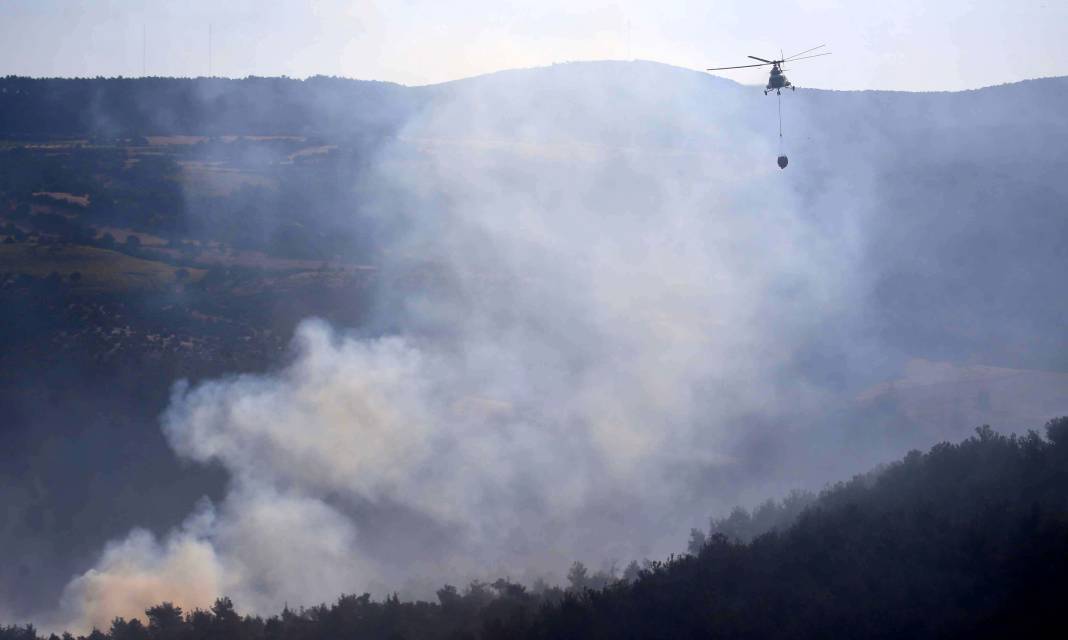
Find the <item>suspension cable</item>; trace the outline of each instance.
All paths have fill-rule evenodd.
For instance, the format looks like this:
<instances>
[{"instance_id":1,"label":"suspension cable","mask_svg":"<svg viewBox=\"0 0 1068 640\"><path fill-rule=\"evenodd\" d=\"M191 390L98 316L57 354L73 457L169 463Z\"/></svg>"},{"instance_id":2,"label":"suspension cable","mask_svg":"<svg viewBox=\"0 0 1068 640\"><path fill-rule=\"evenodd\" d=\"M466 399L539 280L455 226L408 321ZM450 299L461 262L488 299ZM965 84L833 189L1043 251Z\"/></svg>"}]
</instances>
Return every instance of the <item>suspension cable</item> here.
<instances>
[{"instance_id":1,"label":"suspension cable","mask_svg":"<svg viewBox=\"0 0 1068 640\"><path fill-rule=\"evenodd\" d=\"M783 143L782 120L781 93L777 93L778 105L779 132L780 152L781 156L783 152Z\"/></svg>"}]
</instances>

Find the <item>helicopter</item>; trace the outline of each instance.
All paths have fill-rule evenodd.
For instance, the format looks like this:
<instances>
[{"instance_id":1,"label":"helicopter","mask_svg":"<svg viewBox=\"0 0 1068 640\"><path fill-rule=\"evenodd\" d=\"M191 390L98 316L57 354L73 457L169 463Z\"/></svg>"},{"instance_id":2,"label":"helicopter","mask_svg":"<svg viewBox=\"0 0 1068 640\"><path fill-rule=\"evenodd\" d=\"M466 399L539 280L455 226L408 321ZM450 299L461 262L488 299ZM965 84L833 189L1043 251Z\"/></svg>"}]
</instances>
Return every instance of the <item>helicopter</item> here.
<instances>
[{"instance_id":1,"label":"helicopter","mask_svg":"<svg viewBox=\"0 0 1068 640\"><path fill-rule=\"evenodd\" d=\"M777 159L777 164L780 169L785 169L789 161L783 149L782 116L781 91L786 88L796 92L796 87L788 80L783 72L784 65L788 62L794 62L821 56L830 55L830 52L813 53L827 45L820 45L788 57L784 56L780 50L780 59L771 60L751 55L746 57L757 60L760 64L753 64L706 69L710 71L763 67L771 65L769 79L764 91L765 96L773 91L779 98L779 155Z\"/></svg>"},{"instance_id":2,"label":"helicopter","mask_svg":"<svg viewBox=\"0 0 1068 640\"><path fill-rule=\"evenodd\" d=\"M754 64L706 69L709 71L714 71L771 66L768 83L764 90L765 96L774 91L777 95L781 95L781 89L787 89L796 90L783 73L783 68L786 62L791 62L823 56L830 55L830 52L819 53L811 55L806 55L824 47L824 44L793 55L789 57L782 57L776 60L770 60L751 55L746 57L759 61L759 64Z\"/></svg>"}]
</instances>

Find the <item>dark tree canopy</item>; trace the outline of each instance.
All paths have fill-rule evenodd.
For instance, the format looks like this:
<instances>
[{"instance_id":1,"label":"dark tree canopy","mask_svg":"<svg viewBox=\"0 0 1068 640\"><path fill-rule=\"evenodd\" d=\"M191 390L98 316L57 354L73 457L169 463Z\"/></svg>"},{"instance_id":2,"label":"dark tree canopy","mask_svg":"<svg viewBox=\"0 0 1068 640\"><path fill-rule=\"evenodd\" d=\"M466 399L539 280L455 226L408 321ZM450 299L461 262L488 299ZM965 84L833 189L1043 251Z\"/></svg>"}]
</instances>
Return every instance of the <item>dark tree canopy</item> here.
<instances>
[{"instance_id":1,"label":"dark tree canopy","mask_svg":"<svg viewBox=\"0 0 1068 640\"><path fill-rule=\"evenodd\" d=\"M1068 591L1068 418L1060 417L1046 424L1046 438L1033 431L1022 437L1002 435L985 426L960 444L939 443L926 454L914 451L892 465L832 486L816 497L800 494L713 522L711 532L692 531L689 553L639 565L633 561L619 578L575 562L567 574L568 590L540 585L533 590L504 579L488 584L475 581L463 590L447 584L438 591L438 602L402 602L395 594L377 602L368 595L341 595L336 602L262 618L238 614L229 598L220 598L208 609L188 612L166 602L146 610L147 627L137 620L116 619L107 633L95 629L85 640L324 640L336 638L484 639L509 638L827 638L1063 637L1068 628L1060 609ZM769 527L748 541L724 531L726 527L762 519ZM0 627L0 640L39 640L34 627Z\"/></svg>"}]
</instances>

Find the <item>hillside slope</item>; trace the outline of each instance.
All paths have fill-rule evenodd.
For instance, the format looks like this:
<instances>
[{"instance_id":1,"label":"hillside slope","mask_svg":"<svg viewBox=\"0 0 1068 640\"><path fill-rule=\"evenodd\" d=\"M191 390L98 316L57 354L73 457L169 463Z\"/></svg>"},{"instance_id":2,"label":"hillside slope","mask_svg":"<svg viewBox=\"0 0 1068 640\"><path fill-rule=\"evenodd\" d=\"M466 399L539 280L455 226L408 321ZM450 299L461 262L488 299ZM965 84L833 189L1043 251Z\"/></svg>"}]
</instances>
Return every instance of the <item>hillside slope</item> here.
<instances>
[{"instance_id":1,"label":"hillside slope","mask_svg":"<svg viewBox=\"0 0 1068 640\"><path fill-rule=\"evenodd\" d=\"M264 617L240 615L229 598L220 598L210 609L184 612L168 602L149 608L142 620L115 619L108 630L92 631L89 640L206 640L223 637L250 640L310 640L335 637L432 639L563 638L842 638L1061 637L1068 626L1059 609L1068 590L1068 417L1046 425L1046 439L1033 431L1021 438L999 434L984 426L960 444L941 443L926 453L910 452L904 459L824 490L792 525L744 543L716 533L690 554L628 567L624 575L591 574L578 562L572 568L567 589L537 585L533 589L502 578L490 584L475 581L462 591L445 584L434 603L342 594L336 602ZM40 637L32 627L0 626L0 640L35 640Z\"/></svg>"},{"instance_id":2,"label":"hillside slope","mask_svg":"<svg viewBox=\"0 0 1068 640\"><path fill-rule=\"evenodd\" d=\"M651 63L602 62L511 71L424 88L331 79L0 79L0 235L4 244L0 277L0 406L5 416L0 495L11 508L0 539L16 561L0 563L0 600L18 616L57 600L66 580L92 567L103 545L139 525L161 533L180 523L203 494L219 500L229 482L224 468L178 461L157 424L174 381L278 370L293 358L288 343L300 319L318 315L363 337L414 336L446 356L462 352L453 386L436 396L450 409L433 424L469 419L493 434L579 433L588 424L617 428L543 457L513 454L548 505L561 472L584 476L573 486L602 488L612 501L571 507L592 526L564 527L551 561L666 554L702 514L857 473L908 449L961 438L981 422L1016 431L1068 412L1065 274L1068 233L1064 101L1068 79L1053 78L959 93L835 92L802 88L782 97L787 171L777 169L777 98L708 74ZM387 558L398 539L435 556L427 540L375 520L375 554L389 569L419 566ZM581 454L587 445L620 454L603 466L563 463L553 475L531 462ZM1019 371L1027 390L968 378L991 369ZM932 386L913 385L911 365L938 362L948 373ZM519 527L500 555L548 544Z\"/></svg>"},{"instance_id":3,"label":"hillside slope","mask_svg":"<svg viewBox=\"0 0 1068 640\"><path fill-rule=\"evenodd\" d=\"M1048 423L1048 442L1032 432L1023 438L1004 437L983 426L976 436L956 445L942 443L924 455L914 451L888 468L827 489L792 528L760 536L746 545L716 534L696 555L676 558L647 568L636 581L566 599L532 620L515 622L489 637L680 638L684 637L795 638L845 637L849 638L1060 637L1068 627L1059 609L1068 590L1068 502L1068 418Z\"/></svg>"}]
</instances>

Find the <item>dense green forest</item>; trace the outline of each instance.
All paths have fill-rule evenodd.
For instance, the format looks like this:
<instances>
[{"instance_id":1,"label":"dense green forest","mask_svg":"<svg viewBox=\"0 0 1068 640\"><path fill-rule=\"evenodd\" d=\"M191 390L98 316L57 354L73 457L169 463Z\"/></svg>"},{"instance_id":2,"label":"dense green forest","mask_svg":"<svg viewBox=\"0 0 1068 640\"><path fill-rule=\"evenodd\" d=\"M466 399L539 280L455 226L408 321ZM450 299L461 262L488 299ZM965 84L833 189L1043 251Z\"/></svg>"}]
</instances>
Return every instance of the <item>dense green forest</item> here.
<instances>
[{"instance_id":1,"label":"dense green forest","mask_svg":"<svg viewBox=\"0 0 1068 640\"><path fill-rule=\"evenodd\" d=\"M1068 587L1068 417L1048 422L1045 438L1033 430L1023 437L1001 435L986 425L960 444L941 443L926 453L912 451L902 460L828 488L811 501L802 494L758 508L770 529L748 541L724 528L752 521L753 514L738 509L729 519L713 519L710 532L695 532L689 553L627 567L622 575L592 574L578 561L571 567L566 588L519 584L502 579L492 583L473 582L462 590L448 584L438 591L438 602L403 602L395 596L375 601L368 595L340 595L336 602L263 617L239 614L229 599L221 598L208 610L187 611L166 602L145 611L145 621L116 619L108 630L93 630L87 640L203 640L227 638L250 640L311 640L336 638L820 638L829 636L857 638L1062 637L1068 626L1060 612ZM0 640L33 640L42 637L31 625L0 628Z\"/></svg>"}]
</instances>

